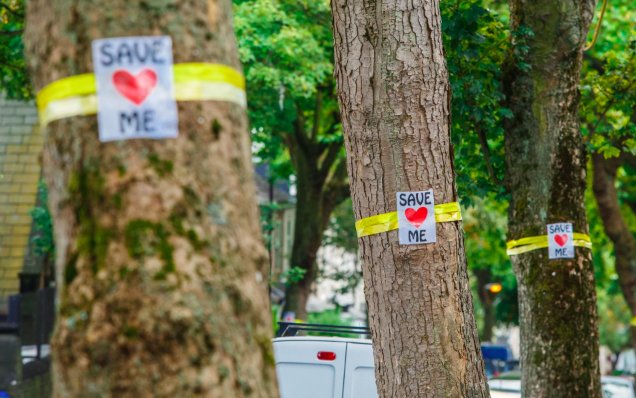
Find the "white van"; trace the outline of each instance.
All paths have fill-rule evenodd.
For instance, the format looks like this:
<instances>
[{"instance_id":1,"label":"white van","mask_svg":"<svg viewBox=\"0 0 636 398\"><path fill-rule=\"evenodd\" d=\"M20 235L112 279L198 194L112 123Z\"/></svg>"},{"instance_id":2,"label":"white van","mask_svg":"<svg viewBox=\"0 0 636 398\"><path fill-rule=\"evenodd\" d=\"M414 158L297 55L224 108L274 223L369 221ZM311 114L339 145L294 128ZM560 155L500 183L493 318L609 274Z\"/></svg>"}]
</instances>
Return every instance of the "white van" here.
<instances>
[{"instance_id":1,"label":"white van","mask_svg":"<svg viewBox=\"0 0 636 398\"><path fill-rule=\"evenodd\" d=\"M296 336L299 331L310 332L346 333L368 335L368 329L359 327L348 327L302 324L293 324L281 322L279 336L273 340L274 351L281 398L377 398L371 339L311 336Z\"/></svg>"}]
</instances>

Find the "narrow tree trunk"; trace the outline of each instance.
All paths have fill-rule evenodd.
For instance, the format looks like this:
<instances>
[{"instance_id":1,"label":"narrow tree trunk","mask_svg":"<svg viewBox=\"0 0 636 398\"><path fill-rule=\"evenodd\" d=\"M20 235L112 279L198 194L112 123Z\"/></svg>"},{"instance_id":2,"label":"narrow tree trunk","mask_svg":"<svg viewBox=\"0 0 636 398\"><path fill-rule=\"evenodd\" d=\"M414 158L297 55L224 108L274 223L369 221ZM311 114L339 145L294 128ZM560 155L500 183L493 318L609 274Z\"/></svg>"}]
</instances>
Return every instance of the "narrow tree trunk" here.
<instances>
[{"instance_id":1,"label":"narrow tree trunk","mask_svg":"<svg viewBox=\"0 0 636 398\"><path fill-rule=\"evenodd\" d=\"M492 277L492 273L489 268L483 268L481 269L473 269L473 273L477 280L477 293L484 312L483 327L480 334L480 340L483 342L492 342L493 330L496 320L496 314L493 300L495 296L485 288L487 284L493 282Z\"/></svg>"},{"instance_id":2,"label":"narrow tree trunk","mask_svg":"<svg viewBox=\"0 0 636 398\"><path fill-rule=\"evenodd\" d=\"M298 180L294 240L290 262L290 267L298 267L306 272L300 281L287 286L285 311L293 312L296 319L307 320L307 303L318 274L317 253L321 245L331 214L337 205L347 197L343 193L340 184L331 185L329 180L316 169L317 160L311 158L311 154L305 154L304 156L300 155L296 160L297 182ZM347 185L342 185L345 189Z\"/></svg>"},{"instance_id":3,"label":"narrow tree trunk","mask_svg":"<svg viewBox=\"0 0 636 398\"><path fill-rule=\"evenodd\" d=\"M56 237L59 304L58 322L53 342L56 397L224 397L275 397L277 392L271 345L271 327L266 290L266 253L261 243L245 111L235 104L209 101L179 103L180 134L177 139L99 143L95 116L66 118L48 126L43 168L48 183ZM216 62L240 68L231 21L230 0L143 1L113 0L31 0L28 8L26 46L36 90L60 78L92 71L91 41L98 38L126 36L168 34L173 38L175 62Z\"/></svg>"},{"instance_id":4,"label":"narrow tree trunk","mask_svg":"<svg viewBox=\"0 0 636 398\"><path fill-rule=\"evenodd\" d=\"M510 0L512 28L516 50L508 61L505 82L508 104L515 117L507 123L505 138L506 147L507 179L512 197L509 210L509 239L546 234L546 224L557 222L572 222L575 232L588 233L584 202L586 159L578 121L578 86L583 47L595 4L595 0L539 1ZM548 260L547 248L510 257L517 277L520 303L522 394L526 398L543 397L600 397L598 338L594 276L591 253L588 249L577 247L575 260ZM529 28L533 35L525 34Z\"/></svg>"},{"instance_id":5,"label":"narrow tree trunk","mask_svg":"<svg viewBox=\"0 0 636 398\"><path fill-rule=\"evenodd\" d=\"M373 2L333 0L336 72L348 157L348 166L354 210L358 219L396 210L396 191L418 191L433 188L436 204L457 201L450 137L449 83L442 46L440 10L438 1L405 1L387 0ZM360 241L366 296L372 333L379 396L385 398L440 397L487 397L488 393L469 288L461 223L451 222L437 225L437 244L400 246L396 231L363 237Z\"/></svg>"},{"instance_id":6,"label":"narrow tree trunk","mask_svg":"<svg viewBox=\"0 0 636 398\"><path fill-rule=\"evenodd\" d=\"M298 267L306 272L299 282L289 284L286 293L286 299L285 310L294 313L296 319L307 320L307 314L306 307L313 283L317 275L317 269L316 258L328 220L323 220L321 214L322 202L321 198L322 182L317 182L304 168L299 167L297 171L298 175L298 183L294 237L294 244L292 248L290 267Z\"/></svg>"},{"instance_id":7,"label":"narrow tree trunk","mask_svg":"<svg viewBox=\"0 0 636 398\"><path fill-rule=\"evenodd\" d=\"M636 316L636 240L625 221L621 210L616 187L616 175L621 162L621 158L605 159L603 155L597 153L592 156L593 176L593 190L603 224L605 232L614 245L615 263L615 268L619 278L619 283L623 295L633 317ZM632 345L636 350L636 326L632 325L631 330Z\"/></svg>"}]
</instances>

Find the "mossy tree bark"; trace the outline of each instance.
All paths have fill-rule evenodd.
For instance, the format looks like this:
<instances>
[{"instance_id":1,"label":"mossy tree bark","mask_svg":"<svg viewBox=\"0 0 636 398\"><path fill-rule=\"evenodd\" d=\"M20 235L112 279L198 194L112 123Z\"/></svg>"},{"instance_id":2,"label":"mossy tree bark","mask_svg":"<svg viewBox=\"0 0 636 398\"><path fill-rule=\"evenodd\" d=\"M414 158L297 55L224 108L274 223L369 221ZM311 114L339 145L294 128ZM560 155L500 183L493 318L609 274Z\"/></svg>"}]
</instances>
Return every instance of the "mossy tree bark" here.
<instances>
[{"instance_id":1,"label":"mossy tree bark","mask_svg":"<svg viewBox=\"0 0 636 398\"><path fill-rule=\"evenodd\" d=\"M396 0L362 1L333 0L336 73L347 153L351 191L356 218L360 219L396 210L396 191L419 191L432 188L437 204L457 201L450 132L449 81L442 48L441 21L438 0ZM363 237L360 241L366 297L372 334L379 396L385 398L440 397L485 397L489 396L478 340L468 279L462 230L459 222L437 224L437 244L400 246L396 231Z\"/></svg>"},{"instance_id":2,"label":"mossy tree bark","mask_svg":"<svg viewBox=\"0 0 636 398\"><path fill-rule=\"evenodd\" d=\"M510 0L514 50L508 61L505 83L508 105L515 116L506 123L505 137L508 187L511 193L509 213L509 239L546 234L546 224L558 222L572 222L575 232L588 233L588 228L584 203L586 164L585 152L579 128L578 113L579 96L578 87L583 49L596 0L537 1ZM533 251L511 257L518 283L520 305L522 392L523 397L600 397L597 317L594 277L591 253L588 249L576 247L574 260L548 260L547 249Z\"/></svg>"},{"instance_id":3,"label":"mossy tree bark","mask_svg":"<svg viewBox=\"0 0 636 398\"><path fill-rule=\"evenodd\" d=\"M52 340L56 397L154 396L159 397L192 396L277 397L271 342L271 327L266 288L266 252L261 242L245 110L231 103L207 101L179 103L180 134L177 139L99 143L95 116L66 118L48 126L43 164L55 228L59 298L58 324ZM167 34L173 37L175 62L216 62L240 68L231 20L230 0L181 0L144 1L112 0L31 0L28 5L26 49L36 90L59 78L92 71L91 40L106 37Z\"/></svg>"},{"instance_id":4,"label":"mossy tree bark","mask_svg":"<svg viewBox=\"0 0 636 398\"><path fill-rule=\"evenodd\" d=\"M623 154L619 157L607 159L600 153L596 153L592 155L593 179L593 191L599 209L605 232L614 245L615 263L615 268L619 277L618 281L623 295L633 317L636 317L636 239L625 220L619 199L619 193L616 186L616 179L619 168L628 163L636 170L636 157L629 154ZM636 326L631 324L631 335L632 345L636 350ZM631 211L636 213L636 202L630 202Z\"/></svg>"}]
</instances>

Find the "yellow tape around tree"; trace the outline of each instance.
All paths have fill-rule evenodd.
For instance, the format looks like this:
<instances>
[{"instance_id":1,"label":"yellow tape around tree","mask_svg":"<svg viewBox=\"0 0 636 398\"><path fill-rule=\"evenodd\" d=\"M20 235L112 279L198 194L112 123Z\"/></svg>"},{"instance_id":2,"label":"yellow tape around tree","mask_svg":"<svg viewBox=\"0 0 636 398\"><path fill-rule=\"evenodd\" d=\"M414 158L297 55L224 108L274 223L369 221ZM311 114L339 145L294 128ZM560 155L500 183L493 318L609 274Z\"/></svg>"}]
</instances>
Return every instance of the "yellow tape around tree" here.
<instances>
[{"instance_id":1,"label":"yellow tape around tree","mask_svg":"<svg viewBox=\"0 0 636 398\"><path fill-rule=\"evenodd\" d=\"M240 72L226 65L202 63L183 63L174 65L173 69L174 77L174 93L176 101L210 100L227 101L246 107L245 80ZM94 74L82 74L61 79L49 84L37 94L36 99L40 120L42 128L52 121L68 117L97 114L96 82Z\"/></svg>"},{"instance_id":2,"label":"yellow tape around tree","mask_svg":"<svg viewBox=\"0 0 636 398\"><path fill-rule=\"evenodd\" d=\"M355 224L358 238L362 237L390 231L398 229L398 215L396 211L382 214L365 218L358 220ZM437 223L445 222L458 221L462 220L460 207L458 202L451 202L449 203L435 205L435 218Z\"/></svg>"},{"instance_id":3,"label":"yellow tape around tree","mask_svg":"<svg viewBox=\"0 0 636 398\"><path fill-rule=\"evenodd\" d=\"M507 242L507 254L510 256L548 247L548 235L541 235L539 236L533 236ZM580 233L573 233L573 245L579 247L592 248L592 243L589 235Z\"/></svg>"}]
</instances>

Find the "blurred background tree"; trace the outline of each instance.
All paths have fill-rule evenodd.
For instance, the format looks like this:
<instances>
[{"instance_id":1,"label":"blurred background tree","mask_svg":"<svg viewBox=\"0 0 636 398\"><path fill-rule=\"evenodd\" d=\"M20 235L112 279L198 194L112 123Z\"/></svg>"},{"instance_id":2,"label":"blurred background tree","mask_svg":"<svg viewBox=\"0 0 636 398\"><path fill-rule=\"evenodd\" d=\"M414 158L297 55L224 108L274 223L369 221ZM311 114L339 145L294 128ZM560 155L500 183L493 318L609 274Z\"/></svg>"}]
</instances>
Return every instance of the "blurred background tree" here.
<instances>
[{"instance_id":1,"label":"blurred background tree","mask_svg":"<svg viewBox=\"0 0 636 398\"><path fill-rule=\"evenodd\" d=\"M293 173L297 192L294 237L290 261L291 267L304 270L302 278L295 283L287 286L285 307L299 319L307 319L306 304L318 272L316 257L332 212L336 206L349 196L341 126L333 76L333 54L329 0L235 0L235 24L248 87L249 113L257 156L261 161L269 164L273 179L289 180Z\"/></svg>"}]
</instances>

